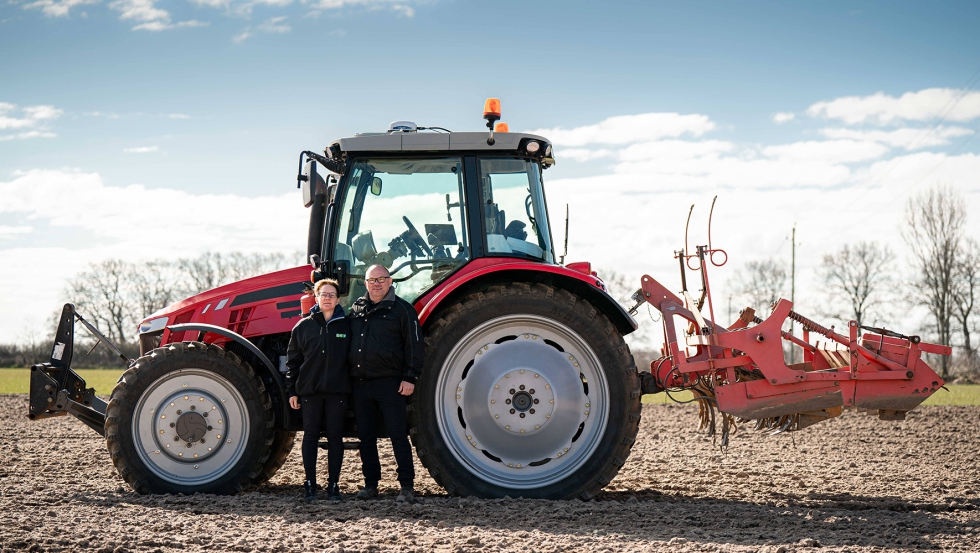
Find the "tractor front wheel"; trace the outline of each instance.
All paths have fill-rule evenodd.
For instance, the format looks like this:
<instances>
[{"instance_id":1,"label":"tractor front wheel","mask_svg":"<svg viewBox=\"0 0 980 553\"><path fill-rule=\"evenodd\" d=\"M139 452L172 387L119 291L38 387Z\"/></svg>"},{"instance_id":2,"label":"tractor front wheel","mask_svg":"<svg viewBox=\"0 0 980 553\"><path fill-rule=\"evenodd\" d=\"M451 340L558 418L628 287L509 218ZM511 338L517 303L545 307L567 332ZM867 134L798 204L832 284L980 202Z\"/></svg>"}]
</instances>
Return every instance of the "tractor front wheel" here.
<instances>
[{"instance_id":1,"label":"tractor front wheel","mask_svg":"<svg viewBox=\"0 0 980 553\"><path fill-rule=\"evenodd\" d=\"M637 434L640 410L639 379L628 347L612 323L592 305L567 291L540 284L514 283L482 289L444 311L427 332L426 364L409 408L411 435L421 462L440 485L453 495L486 497L591 498L617 474L627 457Z\"/></svg>"},{"instance_id":2,"label":"tractor front wheel","mask_svg":"<svg viewBox=\"0 0 980 553\"><path fill-rule=\"evenodd\" d=\"M139 493L235 493L268 477L266 464L276 440L271 400L261 380L249 366L232 353L216 346L199 342L182 342L158 348L143 356L123 374L113 391L107 407L106 432L108 450L119 474ZM282 448L292 436L279 436Z\"/></svg>"}]
</instances>

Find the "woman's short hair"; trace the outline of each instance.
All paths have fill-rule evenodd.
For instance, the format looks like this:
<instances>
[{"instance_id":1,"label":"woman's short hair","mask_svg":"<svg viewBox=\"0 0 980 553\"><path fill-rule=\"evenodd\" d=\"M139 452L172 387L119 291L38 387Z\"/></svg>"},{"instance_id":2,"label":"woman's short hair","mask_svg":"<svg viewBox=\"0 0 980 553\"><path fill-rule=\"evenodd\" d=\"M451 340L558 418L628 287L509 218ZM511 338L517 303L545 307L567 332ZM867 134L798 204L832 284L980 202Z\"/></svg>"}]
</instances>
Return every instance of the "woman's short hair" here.
<instances>
[{"instance_id":1,"label":"woman's short hair","mask_svg":"<svg viewBox=\"0 0 980 553\"><path fill-rule=\"evenodd\" d=\"M339 296L339 283L337 280L328 278L317 281L314 285L313 290L315 296L318 295L320 290L323 286L328 285L332 286Z\"/></svg>"}]
</instances>

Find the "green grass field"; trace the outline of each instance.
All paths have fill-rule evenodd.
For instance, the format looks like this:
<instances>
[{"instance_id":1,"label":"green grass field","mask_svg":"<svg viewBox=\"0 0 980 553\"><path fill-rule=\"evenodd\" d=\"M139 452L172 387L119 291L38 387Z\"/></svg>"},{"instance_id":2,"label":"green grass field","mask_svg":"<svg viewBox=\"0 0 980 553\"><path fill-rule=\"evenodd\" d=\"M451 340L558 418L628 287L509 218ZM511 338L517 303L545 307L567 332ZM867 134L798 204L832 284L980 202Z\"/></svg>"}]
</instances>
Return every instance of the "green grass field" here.
<instances>
[{"instance_id":1,"label":"green grass field","mask_svg":"<svg viewBox=\"0 0 980 553\"><path fill-rule=\"evenodd\" d=\"M77 371L89 387L94 387L97 395L109 395L123 370L119 369L104 370L96 369L81 369ZM30 370L17 368L0 368L0 394L25 394L29 392Z\"/></svg>"},{"instance_id":2,"label":"green grass field","mask_svg":"<svg viewBox=\"0 0 980 553\"><path fill-rule=\"evenodd\" d=\"M925 405L966 405L971 406L980 405L980 385L971 384L967 385L948 385L949 392L941 389L923 403ZM17 368L0 368L0 394L26 394L29 390L29 370ZM108 395L123 371L118 369L106 370L92 369L77 371L85 380L88 386L95 388L98 395ZM664 393L642 396L642 403L669 403L673 401ZM685 401L691 398L690 391L672 394L678 400Z\"/></svg>"}]
</instances>

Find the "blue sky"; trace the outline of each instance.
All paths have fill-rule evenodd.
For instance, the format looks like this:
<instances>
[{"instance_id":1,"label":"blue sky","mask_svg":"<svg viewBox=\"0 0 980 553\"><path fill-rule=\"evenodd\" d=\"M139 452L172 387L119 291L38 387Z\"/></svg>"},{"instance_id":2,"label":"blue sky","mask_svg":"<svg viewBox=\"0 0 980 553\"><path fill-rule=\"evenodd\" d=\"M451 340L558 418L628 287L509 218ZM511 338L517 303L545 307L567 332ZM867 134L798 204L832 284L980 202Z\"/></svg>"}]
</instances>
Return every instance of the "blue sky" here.
<instances>
[{"instance_id":1,"label":"blue sky","mask_svg":"<svg viewBox=\"0 0 980 553\"><path fill-rule=\"evenodd\" d=\"M321 148L337 137L383 129L396 118L458 130L480 130L483 98L500 96L510 129L547 131L556 144L558 165L545 174L551 202L572 204L573 218L606 230L569 241L572 252L631 275L673 266L669 256L688 206L721 194L717 224L737 220L740 210L757 210L771 229L731 229L729 249L741 259L785 253L786 230L798 221L811 268L821 253L860 234L900 246L896 226L906 198L938 181L954 184L971 203L980 191L976 183L980 90L980 8L975 3L827 2L815 3L503 2L344 0L5 0L0 6L0 190L7 199L0 212L0 315L0 343L14 338L39 302L45 314L66 299L59 294L67 274L105 256L145 259L204 249L295 250L303 244L304 213L292 184L299 150ZM641 261L630 248L636 234L655 236L659 248ZM247 228L226 221L233 206L250 220ZM43 284L40 300L25 283Z\"/></svg>"}]
</instances>

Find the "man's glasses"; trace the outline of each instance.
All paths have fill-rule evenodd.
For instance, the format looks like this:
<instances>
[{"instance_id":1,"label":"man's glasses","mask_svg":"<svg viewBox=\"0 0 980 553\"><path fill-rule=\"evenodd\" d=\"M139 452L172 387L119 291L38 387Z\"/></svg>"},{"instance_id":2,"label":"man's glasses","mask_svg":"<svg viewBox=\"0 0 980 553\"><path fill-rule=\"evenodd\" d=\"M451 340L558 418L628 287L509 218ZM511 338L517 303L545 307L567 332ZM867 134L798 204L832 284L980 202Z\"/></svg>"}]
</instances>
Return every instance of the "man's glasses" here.
<instances>
[{"instance_id":1,"label":"man's glasses","mask_svg":"<svg viewBox=\"0 0 980 553\"><path fill-rule=\"evenodd\" d=\"M328 299L335 299L339 296L338 295L334 293L322 293L317 295L319 298Z\"/></svg>"},{"instance_id":2,"label":"man's glasses","mask_svg":"<svg viewBox=\"0 0 980 553\"><path fill-rule=\"evenodd\" d=\"M384 277L368 278L365 279L366 284L371 284L380 283L382 284L386 282L391 278L387 276Z\"/></svg>"}]
</instances>

